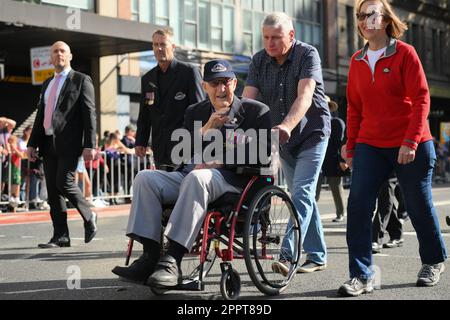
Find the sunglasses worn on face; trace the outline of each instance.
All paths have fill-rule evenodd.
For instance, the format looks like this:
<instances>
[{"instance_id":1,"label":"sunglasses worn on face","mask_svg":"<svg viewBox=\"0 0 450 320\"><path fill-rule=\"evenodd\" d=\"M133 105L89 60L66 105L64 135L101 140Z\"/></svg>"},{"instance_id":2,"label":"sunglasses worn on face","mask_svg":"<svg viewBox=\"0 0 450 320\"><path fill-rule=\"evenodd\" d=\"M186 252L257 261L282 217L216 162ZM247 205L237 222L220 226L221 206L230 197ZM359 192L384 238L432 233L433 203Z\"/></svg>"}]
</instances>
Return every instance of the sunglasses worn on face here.
<instances>
[{"instance_id":1,"label":"sunglasses worn on face","mask_svg":"<svg viewBox=\"0 0 450 320\"><path fill-rule=\"evenodd\" d=\"M214 88L218 87L221 83L222 84L227 87L229 87L231 84L233 80L233 79L229 78L231 79L216 79L208 82L209 85Z\"/></svg>"},{"instance_id":2,"label":"sunglasses worn on face","mask_svg":"<svg viewBox=\"0 0 450 320\"><path fill-rule=\"evenodd\" d=\"M365 21L366 19L366 18L370 17L375 14L380 15L378 16L383 16L383 14L375 11L374 11L370 13L357 13L356 16L359 21Z\"/></svg>"}]
</instances>

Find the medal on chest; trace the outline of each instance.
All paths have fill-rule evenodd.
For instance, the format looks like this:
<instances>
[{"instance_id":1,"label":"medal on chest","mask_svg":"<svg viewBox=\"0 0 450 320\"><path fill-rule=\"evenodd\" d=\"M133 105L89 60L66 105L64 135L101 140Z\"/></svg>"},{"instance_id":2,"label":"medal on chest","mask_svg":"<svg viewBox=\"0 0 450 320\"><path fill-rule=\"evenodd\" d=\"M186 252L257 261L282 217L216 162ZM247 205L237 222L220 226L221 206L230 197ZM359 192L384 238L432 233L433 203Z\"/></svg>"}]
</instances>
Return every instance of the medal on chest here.
<instances>
[{"instance_id":1,"label":"medal on chest","mask_svg":"<svg viewBox=\"0 0 450 320\"><path fill-rule=\"evenodd\" d=\"M154 103L155 97L155 93L153 92L146 92L145 95L145 104L148 106L152 106Z\"/></svg>"}]
</instances>

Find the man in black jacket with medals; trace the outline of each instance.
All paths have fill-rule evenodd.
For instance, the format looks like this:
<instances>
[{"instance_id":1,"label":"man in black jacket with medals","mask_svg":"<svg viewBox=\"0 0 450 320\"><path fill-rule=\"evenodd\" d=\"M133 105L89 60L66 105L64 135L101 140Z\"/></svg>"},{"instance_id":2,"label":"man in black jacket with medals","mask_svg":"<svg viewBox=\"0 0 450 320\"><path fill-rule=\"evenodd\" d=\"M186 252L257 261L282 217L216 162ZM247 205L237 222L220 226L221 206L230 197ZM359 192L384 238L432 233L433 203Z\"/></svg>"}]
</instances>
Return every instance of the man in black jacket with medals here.
<instances>
[{"instance_id":1,"label":"man in black jacket with medals","mask_svg":"<svg viewBox=\"0 0 450 320\"><path fill-rule=\"evenodd\" d=\"M157 169L173 165L170 156L174 144L171 140L171 134L176 129L182 127L184 114L187 107L204 99L204 92L201 86L201 75L198 68L189 64L174 59L174 52L173 33L168 29L157 29L152 36L153 48L158 65L143 76L141 86L142 90L139 115L137 123L136 144L135 150L138 157L145 157L151 132L151 147Z\"/></svg>"}]
</instances>

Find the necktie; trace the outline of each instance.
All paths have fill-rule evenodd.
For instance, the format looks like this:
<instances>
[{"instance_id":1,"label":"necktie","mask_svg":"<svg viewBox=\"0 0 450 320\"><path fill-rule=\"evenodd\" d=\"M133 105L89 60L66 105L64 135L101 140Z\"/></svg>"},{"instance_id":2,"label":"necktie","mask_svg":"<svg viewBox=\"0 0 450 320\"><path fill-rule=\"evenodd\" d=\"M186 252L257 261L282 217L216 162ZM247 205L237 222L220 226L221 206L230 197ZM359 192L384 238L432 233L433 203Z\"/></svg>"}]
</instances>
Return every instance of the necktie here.
<instances>
[{"instance_id":1,"label":"necktie","mask_svg":"<svg viewBox=\"0 0 450 320\"><path fill-rule=\"evenodd\" d=\"M48 130L51 126L52 120L52 116L55 106L57 94L57 92L61 78L61 76L56 74L55 79L55 80L51 88L49 96L46 104L44 120L44 126L45 130Z\"/></svg>"}]
</instances>

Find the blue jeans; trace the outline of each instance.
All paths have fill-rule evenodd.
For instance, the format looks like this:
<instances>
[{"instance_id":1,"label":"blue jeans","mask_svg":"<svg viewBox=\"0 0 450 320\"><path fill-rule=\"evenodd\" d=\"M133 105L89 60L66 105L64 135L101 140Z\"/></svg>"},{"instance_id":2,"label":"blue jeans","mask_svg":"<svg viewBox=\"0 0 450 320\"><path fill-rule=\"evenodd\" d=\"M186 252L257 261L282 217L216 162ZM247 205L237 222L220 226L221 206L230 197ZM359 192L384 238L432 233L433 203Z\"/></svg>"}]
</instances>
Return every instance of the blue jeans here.
<instances>
[{"instance_id":1,"label":"blue jeans","mask_svg":"<svg viewBox=\"0 0 450 320\"><path fill-rule=\"evenodd\" d=\"M324 159L328 143L328 137L313 147L302 151L295 158L289 153L282 150L280 154L282 169L294 204L299 218L303 248L307 254L307 260L313 261L322 265L326 263L327 256L325 240L319 212L315 197L320 170ZM283 240L281 256L288 260L292 259L293 247L295 245L292 232L292 220L288 224L286 234Z\"/></svg>"},{"instance_id":2,"label":"blue jeans","mask_svg":"<svg viewBox=\"0 0 450 320\"><path fill-rule=\"evenodd\" d=\"M403 192L406 208L418 238L420 256L423 264L436 264L446 260L447 254L441 233L437 215L433 205L431 189L433 168L435 164L436 158L433 142L429 141L418 145L416 157L412 163L405 165L398 164L397 160L399 148L378 148L365 144L357 144L354 152L352 181L348 203L347 240L349 251L349 260L350 278L356 277L367 279L373 277L373 262L371 246L372 238L372 218L378 193L381 186L388 178L390 173L395 170L401 188Z\"/></svg>"}]
</instances>

